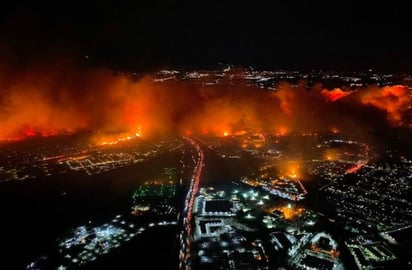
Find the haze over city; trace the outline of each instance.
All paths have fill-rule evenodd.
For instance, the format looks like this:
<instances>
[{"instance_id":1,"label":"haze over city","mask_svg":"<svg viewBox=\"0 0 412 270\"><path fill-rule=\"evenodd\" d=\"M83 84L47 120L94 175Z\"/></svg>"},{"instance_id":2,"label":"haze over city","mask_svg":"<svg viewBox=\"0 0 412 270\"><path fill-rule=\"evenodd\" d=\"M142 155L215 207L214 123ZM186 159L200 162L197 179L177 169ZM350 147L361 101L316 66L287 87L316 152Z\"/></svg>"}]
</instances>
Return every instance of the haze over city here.
<instances>
[{"instance_id":1,"label":"haze over city","mask_svg":"<svg viewBox=\"0 0 412 270\"><path fill-rule=\"evenodd\" d=\"M405 7L375 4L369 7L339 3L332 5L285 3L199 3L167 1L84 4L23 2L7 4L0 12L0 201L3 219L0 223L0 234L5 250L0 257L0 267L7 269L134 269L146 266L163 269L405 269L411 268L411 246L412 210L410 198L412 173L412 54L411 33Z\"/></svg>"}]
</instances>

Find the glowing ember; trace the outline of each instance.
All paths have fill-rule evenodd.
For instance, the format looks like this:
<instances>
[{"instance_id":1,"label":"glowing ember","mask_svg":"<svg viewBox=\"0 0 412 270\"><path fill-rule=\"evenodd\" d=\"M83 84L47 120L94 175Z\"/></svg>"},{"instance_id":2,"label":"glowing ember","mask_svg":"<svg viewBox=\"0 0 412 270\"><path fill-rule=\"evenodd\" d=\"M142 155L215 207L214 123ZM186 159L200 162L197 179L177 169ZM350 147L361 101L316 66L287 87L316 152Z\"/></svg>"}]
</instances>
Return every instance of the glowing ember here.
<instances>
[{"instance_id":1,"label":"glowing ember","mask_svg":"<svg viewBox=\"0 0 412 270\"><path fill-rule=\"evenodd\" d=\"M337 128L332 128L331 131L332 133L337 134L339 133L339 129Z\"/></svg>"},{"instance_id":2,"label":"glowing ember","mask_svg":"<svg viewBox=\"0 0 412 270\"><path fill-rule=\"evenodd\" d=\"M286 135L288 131L287 128L282 126L283 127L280 127L276 133L276 136L282 136Z\"/></svg>"},{"instance_id":3,"label":"glowing ember","mask_svg":"<svg viewBox=\"0 0 412 270\"><path fill-rule=\"evenodd\" d=\"M27 129L24 131L24 135L27 136L34 136L36 135L36 131L33 129Z\"/></svg>"},{"instance_id":4,"label":"glowing ember","mask_svg":"<svg viewBox=\"0 0 412 270\"><path fill-rule=\"evenodd\" d=\"M115 145L122 142L129 141L133 139L140 138L141 136L141 134L137 132L133 135L129 134L125 134L112 136L106 136L100 137L93 139L95 140L97 145Z\"/></svg>"},{"instance_id":5,"label":"glowing ember","mask_svg":"<svg viewBox=\"0 0 412 270\"><path fill-rule=\"evenodd\" d=\"M351 174L355 173L361 169L362 167L366 165L365 163L361 162L352 167L348 169L345 173L347 174Z\"/></svg>"},{"instance_id":6,"label":"glowing ember","mask_svg":"<svg viewBox=\"0 0 412 270\"><path fill-rule=\"evenodd\" d=\"M335 89L329 91L325 89L323 90L322 90L321 94L329 101L334 102L338 100L351 94L352 92L347 91L343 91L339 88L335 88Z\"/></svg>"}]
</instances>

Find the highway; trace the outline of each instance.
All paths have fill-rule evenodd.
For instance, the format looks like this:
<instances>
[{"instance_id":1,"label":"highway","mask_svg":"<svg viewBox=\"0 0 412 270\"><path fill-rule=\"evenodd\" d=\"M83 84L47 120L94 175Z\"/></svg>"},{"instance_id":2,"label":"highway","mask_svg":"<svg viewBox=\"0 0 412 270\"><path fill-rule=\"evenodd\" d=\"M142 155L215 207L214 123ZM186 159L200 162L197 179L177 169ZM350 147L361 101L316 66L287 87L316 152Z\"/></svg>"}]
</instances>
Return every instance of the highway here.
<instances>
[{"instance_id":1,"label":"highway","mask_svg":"<svg viewBox=\"0 0 412 270\"><path fill-rule=\"evenodd\" d=\"M188 137L183 138L196 149L197 153L197 160L195 160L195 165L193 173L191 179L189 188L185 200L183 214L183 228L180 236L179 269L183 269L187 270L191 269L191 245L190 238L192 234L192 217L193 211L192 211L196 195L198 192L200 180L201 175L204 164L204 154L200 146L192 139Z\"/></svg>"}]
</instances>

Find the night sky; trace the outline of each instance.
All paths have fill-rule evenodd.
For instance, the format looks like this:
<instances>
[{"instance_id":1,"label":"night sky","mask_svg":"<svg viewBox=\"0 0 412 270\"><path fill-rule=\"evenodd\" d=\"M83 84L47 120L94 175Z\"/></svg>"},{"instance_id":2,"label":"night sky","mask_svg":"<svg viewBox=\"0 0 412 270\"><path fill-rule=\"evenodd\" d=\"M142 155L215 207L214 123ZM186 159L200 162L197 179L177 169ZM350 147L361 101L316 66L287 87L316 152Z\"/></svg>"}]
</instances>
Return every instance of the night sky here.
<instances>
[{"instance_id":1,"label":"night sky","mask_svg":"<svg viewBox=\"0 0 412 270\"><path fill-rule=\"evenodd\" d=\"M277 1L215 1L171 1L144 1L76 4L68 1L41 2L29 0L0 7L0 54L2 58L9 57L13 62L22 63L69 56L80 59L88 54L91 63L119 69L130 69L141 70L168 67L195 68L211 67L219 63L265 68L310 69L314 68L356 70L372 68L391 71L412 71L412 28L406 6L375 3L369 7L335 1L328 5L288 1L282 4Z\"/></svg>"}]
</instances>

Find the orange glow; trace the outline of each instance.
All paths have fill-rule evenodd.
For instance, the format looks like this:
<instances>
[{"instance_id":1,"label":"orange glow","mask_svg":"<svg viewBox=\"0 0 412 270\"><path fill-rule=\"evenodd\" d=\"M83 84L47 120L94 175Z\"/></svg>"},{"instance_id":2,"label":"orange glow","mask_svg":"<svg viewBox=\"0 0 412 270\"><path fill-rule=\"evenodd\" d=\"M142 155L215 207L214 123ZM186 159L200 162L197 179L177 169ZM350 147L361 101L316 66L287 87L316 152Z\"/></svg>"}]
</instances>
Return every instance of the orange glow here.
<instances>
[{"instance_id":1,"label":"orange glow","mask_svg":"<svg viewBox=\"0 0 412 270\"><path fill-rule=\"evenodd\" d=\"M412 100L412 96L410 92L406 86L398 85L394 86L387 86L382 88L374 87L369 88L360 95L361 101L363 104L372 105L381 110L386 112L389 122L394 125L398 125L402 124L402 119L405 112L411 108Z\"/></svg>"},{"instance_id":2,"label":"orange glow","mask_svg":"<svg viewBox=\"0 0 412 270\"><path fill-rule=\"evenodd\" d=\"M292 170L289 174L288 176L292 178L297 178L297 175L295 170Z\"/></svg>"},{"instance_id":3,"label":"orange glow","mask_svg":"<svg viewBox=\"0 0 412 270\"><path fill-rule=\"evenodd\" d=\"M129 141L133 139L140 138L142 133L138 132L133 133L129 134L129 133L116 134L112 135L103 135L101 136L97 135L93 137L94 142L98 145L115 145L122 142Z\"/></svg>"},{"instance_id":4,"label":"orange glow","mask_svg":"<svg viewBox=\"0 0 412 270\"><path fill-rule=\"evenodd\" d=\"M300 178L300 162L293 161L295 162L285 162L281 168L280 173L287 177L294 179L299 178Z\"/></svg>"},{"instance_id":5,"label":"orange glow","mask_svg":"<svg viewBox=\"0 0 412 270\"><path fill-rule=\"evenodd\" d=\"M283 136L287 134L288 133L288 129L286 127L282 126L278 128L276 134L274 135L279 136Z\"/></svg>"},{"instance_id":6,"label":"orange glow","mask_svg":"<svg viewBox=\"0 0 412 270\"><path fill-rule=\"evenodd\" d=\"M332 249L331 252L331 256L335 257L335 258L339 257L340 253L339 251Z\"/></svg>"},{"instance_id":7,"label":"orange glow","mask_svg":"<svg viewBox=\"0 0 412 270\"><path fill-rule=\"evenodd\" d=\"M334 102L338 100L351 94L352 92L347 91L343 91L343 90L339 88L336 88L332 90L327 90L325 89L321 91L321 94L329 101Z\"/></svg>"},{"instance_id":8,"label":"orange glow","mask_svg":"<svg viewBox=\"0 0 412 270\"><path fill-rule=\"evenodd\" d=\"M332 126L341 132L356 130L360 132L358 127L356 109L382 110L386 113L388 121L394 125L408 126L406 114L410 108L412 101L410 92L406 86L371 87L354 91L347 91L336 89L330 91L313 87L309 92L306 85L293 86L287 83L278 83L276 91L264 91L250 85L237 76L236 88L224 83L213 86L206 86L190 80L184 81L167 81L160 83L154 82L151 76L133 78L128 74L114 74L111 70L102 69L80 68L74 64L60 65L58 69L34 64L23 70L13 67L0 65L2 76L0 82L0 141L14 141L33 136L51 136L59 134L70 134L80 131L91 131L95 134L93 141L100 144L105 143L109 144L138 137L145 139L158 136L172 136L206 134L220 136L243 135L247 132L273 132L278 136L293 133L315 134L316 132L329 131ZM251 142L251 146L260 147L260 142ZM338 99L343 101L338 104L329 103Z\"/></svg>"},{"instance_id":9,"label":"orange glow","mask_svg":"<svg viewBox=\"0 0 412 270\"><path fill-rule=\"evenodd\" d=\"M324 159L328 160L329 161L334 161L339 159L339 152L335 149L326 149L324 153Z\"/></svg>"},{"instance_id":10,"label":"orange glow","mask_svg":"<svg viewBox=\"0 0 412 270\"><path fill-rule=\"evenodd\" d=\"M339 133L339 129L334 127L334 128L331 129L331 132L335 134L338 134Z\"/></svg>"},{"instance_id":11,"label":"orange glow","mask_svg":"<svg viewBox=\"0 0 412 270\"><path fill-rule=\"evenodd\" d=\"M35 136L36 134L35 130L31 128L29 128L25 130L24 133L25 136Z\"/></svg>"},{"instance_id":12,"label":"orange glow","mask_svg":"<svg viewBox=\"0 0 412 270\"><path fill-rule=\"evenodd\" d=\"M187 136L189 136L193 134L191 130L187 129L184 131L184 135ZM203 134L205 134L204 132Z\"/></svg>"},{"instance_id":13,"label":"orange glow","mask_svg":"<svg viewBox=\"0 0 412 270\"><path fill-rule=\"evenodd\" d=\"M304 208L298 207L289 204L283 206L272 208L274 209L270 209L270 212L273 212L274 210L278 210L284 214L285 219L289 220L293 220L299 217L304 212Z\"/></svg>"},{"instance_id":14,"label":"orange glow","mask_svg":"<svg viewBox=\"0 0 412 270\"><path fill-rule=\"evenodd\" d=\"M248 132L245 130L239 130L234 133L236 136L240 136L245 134Z\"/></svg>"}]
</instances>

